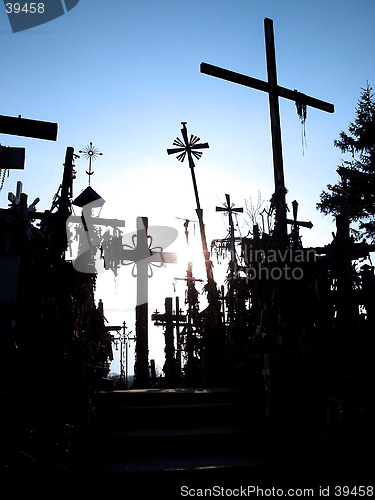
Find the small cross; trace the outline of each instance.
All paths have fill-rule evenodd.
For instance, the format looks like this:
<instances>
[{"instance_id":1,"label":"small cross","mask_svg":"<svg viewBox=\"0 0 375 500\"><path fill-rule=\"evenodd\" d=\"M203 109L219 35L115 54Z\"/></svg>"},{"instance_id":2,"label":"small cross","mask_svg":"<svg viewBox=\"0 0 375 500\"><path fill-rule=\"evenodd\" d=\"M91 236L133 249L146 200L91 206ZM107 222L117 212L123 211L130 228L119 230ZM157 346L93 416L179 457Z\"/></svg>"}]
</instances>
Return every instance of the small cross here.
<instances>
[{"instance_id":1,"label":"small cross","mask_svg":"<svg viewBox=\"0 0 375 500\"><path fill-rule=\"evenodd\" d=\"M307 228L312 229L313 225L311 221L306 222L300 221L297 220L298 207L298 203L295 199L292 203L293 211L293 220L289 219L286 220L288 224L292 224L294 229L294 231L298 230L298 226Z\"/></svg>"},{"instance_id":2,"label":"small cross","mask_svg":"<svg viewBox=\"0 0 375 500\"><path fill-rule=\"evenodd\" d=\"M184 220L185 235L187 244L189 244L189 236L188 227L190 222L192 222L194 225L194 237L195 235L195 223L199 221L196 220L184 219L177 217L176 218L180 220Z\"/></svg>"},{"instance_id":3,"label":"small cross","mask_svg":"<svg viewBox=\"0 0 375 500\"><path fill-rule=\"evenodd\" d=\"M293 211L293 220L289 219L286 219L287 224L289 224L293 225L292 233L293 241L293 245L295 248L298 244L299 234L299 227L305 227L310 229L314 226L313 225L311 221L307 222L297 220L298 208L298 203L295 199L292 203Z\"/></svg>"},{"instance_id":4,"label":"small cross","mask_svg":"<svg viewBox=\"0 0 375 500\"><path fill-rule=\"evenodd\" d=\"M226 193L226 205L223 207L216 207L216 212L224 212L228 214L230 230L230 245L231 259L230 272L229 295L229 311L230 321L233 321L234 315L233 292L233 279L236 260L235 251L235 242L233 217L233 213L243 213L243 208L241 207L237 208L232 205L230 201L230 195Z\"/></svg>"},{"instance_id":5,"label":"small cross","mask_svg":"<svg viewBox=\"0 0 375 500\"><path fill-rule=\"evenodd\" d=\"M102 152L98 152L100 151L94 146L92 142L90 142L90 144L84 149L79 151L79 153L83 154L85 156L86 160L89 160L89 170L87 171L86 172L89 177L89 187L91 183L91 177L94 173L94 171L92 171L92 160L96 160L98 156L102 156L103 154Z\"/></svg>"},{"instance_id":6,"label":"small cross","mask_svg":"<svg viewBox=\"0 0 375 500\"><path fill-rule=\"evenodd\" d=\"M230 200L230 196L229 194L225 194L226 199L226 203L227 204L222 207L216 207L216 211L219 212L223 212L227 213L229 220L230 231L230 235L231 241L234 241L234 226L232 213L243 213L243 209L242 207L238 208L234 207L231 203Z\"/></svg>"}]
</instances>

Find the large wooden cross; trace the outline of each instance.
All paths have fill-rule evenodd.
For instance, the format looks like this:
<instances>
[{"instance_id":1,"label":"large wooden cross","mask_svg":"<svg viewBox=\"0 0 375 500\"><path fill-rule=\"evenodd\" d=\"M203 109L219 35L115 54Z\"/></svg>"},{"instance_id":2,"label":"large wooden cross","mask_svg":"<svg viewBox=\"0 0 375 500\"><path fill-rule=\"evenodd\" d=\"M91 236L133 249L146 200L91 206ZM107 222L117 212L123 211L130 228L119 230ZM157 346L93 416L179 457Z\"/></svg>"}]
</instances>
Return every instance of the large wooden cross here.
<instances>
[{"instance_id":1,"label":"large wooden cross","mask_svg":"<svg viewBox=\"0 0 375 500\"><path fill-rule=\"evenodd\" d=\"M122 260L133 262L136 266L137 288L136 323L136 351L135 374L135 383L137 387L147 387L149 383L148 354L148 288L149 266L152 263L177 263L177 258L176 254L171 252L155 251L150 248L148 232L148 217L137 217L137 230L134 240L136 240L135 248L122 249Z\"/></svg>"},{"instance_id":2,"label":"large wooden cross","mask_svg":"<svg viewBox=\"0 0 375 500\"><path fill-rule=\"evenodd\" d=\"M276 240L279 246L285 246L287 242L286 207L285 198L286 192L284 178L281 133L279 109L279 96L296 102L296 104L304 106L310 106L330 113L334 113L334 105L314 98L301 93L296 90L292 90L282 87L277 84L277 79L275 49L273 27L273 20L265 18L264 23L268 81L263 81L208 64L202 63L200 67L200 71L205 74L213 76L268 93L269 97L269 104L271 128L274 172L276 220L275 229Z\"/></svg>"}]
</instances>

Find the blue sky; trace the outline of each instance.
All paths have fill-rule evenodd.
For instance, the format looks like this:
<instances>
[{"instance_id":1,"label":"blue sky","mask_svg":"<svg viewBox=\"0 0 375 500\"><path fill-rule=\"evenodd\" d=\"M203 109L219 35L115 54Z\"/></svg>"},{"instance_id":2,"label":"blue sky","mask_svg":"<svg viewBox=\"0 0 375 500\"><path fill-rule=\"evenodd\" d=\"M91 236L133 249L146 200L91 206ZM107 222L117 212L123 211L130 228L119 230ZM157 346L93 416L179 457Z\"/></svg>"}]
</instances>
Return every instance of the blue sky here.
<instances>
[{"instance_id":1,"label":"blue sky","mask_svg":"<svg viewBox=\"0 0 375 500\"><path fill-rule=\"evenodd\" d=\"M48 209L61 180L66 146L73 146L77 152L91 141L105 154L95 164L92 185L107 202L101 215L125 219L127 231L134 230L136 216L148 216L150 225L173 225L182 236L171 251L183 248L183 222L174 217L195 219L195 202L188 165L166 155L166 150L180 133L180 121L188 121L188 133L194 133L211 146L196 165L196 174L209 240L226 236L225 219L214 211L228 192L236 206L244 206L244 199L257 198L258 189L266 201L273 193L273 176L267 94L200 74L199 65L203 61L262 79L266 78L263 20L267 17L273 19L279 84L335 104L334 115L309 108L306 125L307 147L303 156L301 141L301 128L293 102L280 100L280 104L287 202L298 199L300 218L314 222L314 229L302 232L305 245L320 245L330 242L333 225L330 217L324 217L314 209L320 193L328 183L337 181L336 169L342 155L332 143L354 118L357 100L367 80L375 86L375 68L373 55L375 3L371 0L342 1L208 0L187 2L166 0L80 0L78 5L62 17L34 29L12 34L4 8L0 7L0 36L2 51L1 114L59 122L58 143L3 135L0 139L2 145L26 147L26 166L24 172L12 171L0 195L0 206L7 206L7 191L14 191L17 179L22 181L31 201L40 197L39 210ZM126 267L114 293L113 277L103 277L102 299L108 306L107 318L117 323L124 317L132 330L132 316L125 317L132 308L134 280ZM165 295L173 295L170 275L183 274L187 263L182 262L178 271L156 270L150 284L150 309L163 308ZM76 164L75 196L87 186L86 163L82 157ZM162 349L162 336L159 330L154 335ZM183 297L183 286L178 293Z\"/></svg>"}]
</instances>

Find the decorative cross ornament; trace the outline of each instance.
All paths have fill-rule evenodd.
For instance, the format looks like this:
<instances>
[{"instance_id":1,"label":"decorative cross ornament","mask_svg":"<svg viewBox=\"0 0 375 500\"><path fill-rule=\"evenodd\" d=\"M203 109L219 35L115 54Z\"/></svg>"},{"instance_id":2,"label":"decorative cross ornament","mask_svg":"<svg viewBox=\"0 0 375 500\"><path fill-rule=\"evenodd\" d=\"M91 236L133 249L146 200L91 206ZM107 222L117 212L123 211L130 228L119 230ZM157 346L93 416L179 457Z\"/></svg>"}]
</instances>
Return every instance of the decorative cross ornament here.
<instances>
[{"instance_id":1,"label":"decorative cross ornament","mask_svg":"<svg viewBox=\"0 0 375 500\"><path fill-rule=\"evenodd\" d=\"M83 154L86 160L89 160L89 170L87 171L86 172L89 177L89 187L91 183L91 177L94 173L94 171L92 171L92 160L96 160L98 156L102 156L103 154L102 152L98 152L100 151L94 146L92 142L90 142L90 144L84 149L79 151L80 154Z\"/></svg>"},{"instance_id":2,"label":"decorative cross ornament","mask_svg":"<svg viewBox=\"0 0 375 500\"><path fill-rule=\"evenodd\" d=\"M334 105L311 97L294 90L287 89L278 85L277 79L275 49L273 27L273 20L265 18L264 23L268 81L263 81L208 64L202 63L200 67L200 71L205 74L213 76L268 93L269 97L269 102L274 170L275 194L276 221L275 226L276 245L282 247L287 246L287 234L286 211L284 174L283 163L281 133L279 107L279 96L293 101L300 105L313 107L330 113L334 113Z\"/></svg>"}]
</instances>

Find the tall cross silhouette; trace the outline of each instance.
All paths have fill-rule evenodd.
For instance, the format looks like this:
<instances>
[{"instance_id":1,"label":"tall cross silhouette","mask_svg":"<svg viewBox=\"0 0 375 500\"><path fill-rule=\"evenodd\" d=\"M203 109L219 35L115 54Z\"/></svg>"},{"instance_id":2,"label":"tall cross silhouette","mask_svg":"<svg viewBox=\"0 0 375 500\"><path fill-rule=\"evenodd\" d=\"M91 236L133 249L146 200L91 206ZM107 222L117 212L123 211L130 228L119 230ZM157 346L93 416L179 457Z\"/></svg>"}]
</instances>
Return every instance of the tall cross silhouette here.
<instances>
[{"instance_id":1,"label":"tall cross silhouette","mask_svg":"<svg viewBox=\"0 0 375 500\"><path fill-rule=\"evenodd\" d=\"M268 93L269 97L269 104L271 128L273 157L275 190L275 197L274 197L276 213L275 235L278 246L287 246L287 241L286 207L285 196L286 192L284 178L283 159L279 107L279 96L293 101L299 106L310 106L330 113L334 113L334 105L306 95L295 90L288 89L277 84L277 77L273 25L273 20L265 18L264 22L267 68L267 72L268 78L266 82L205 63L201 64L200 71L205 74L213 76Z\"/></svg>"},{"instance_id":2,"label":"tall cross silhouette","mask_svg":"<svg viewBox=\"0 0 375 500\"><path fill-rule=\"evenodd\" d=\"M152 243L149 243L150 236L148 234L148 217L137 217L137 231L133 238L134 248L123 248L121 255L121 260L133 262L136 267L136 275L133 271L133 276L137 276L137 294L136 317L136 349L135 382L138 387L147 387L149 383L148 358L148 289L149 265L153 263L177 263L177 257L175 253L169 252L164 252L162 247L151 248Z\"/></svg>"}]
</instances>

